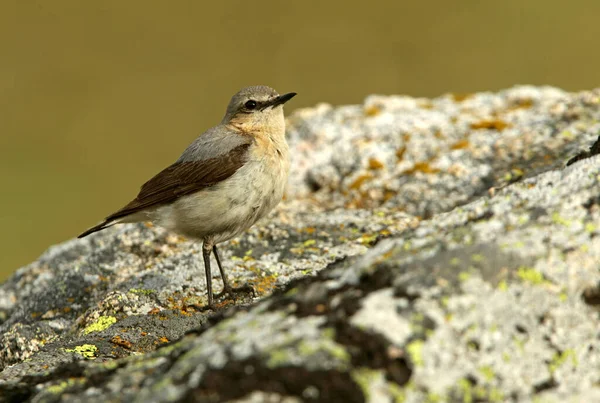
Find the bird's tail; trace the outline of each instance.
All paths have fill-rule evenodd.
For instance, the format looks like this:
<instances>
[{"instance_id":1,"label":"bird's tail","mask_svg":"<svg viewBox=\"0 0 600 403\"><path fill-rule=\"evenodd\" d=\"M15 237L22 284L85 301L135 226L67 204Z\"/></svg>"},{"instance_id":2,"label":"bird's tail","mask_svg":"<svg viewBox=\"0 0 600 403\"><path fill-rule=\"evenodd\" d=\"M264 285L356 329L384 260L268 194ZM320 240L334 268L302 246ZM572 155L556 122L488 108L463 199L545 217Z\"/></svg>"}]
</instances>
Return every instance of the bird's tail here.
<instances>
[{"instance_id":1,"label":"bird's tail","mask_svg":"<svg viewBox=\"0 0 600 403\"><path fill-rule=\"evenodd\" d=\"M120 220L105 220L105 221L95 226L90 228L84 232L79 235L78 234L78 238L83 238L93 233L103 230L112 226L120 222L118 221Z\"/></svg>"}]
</instances>

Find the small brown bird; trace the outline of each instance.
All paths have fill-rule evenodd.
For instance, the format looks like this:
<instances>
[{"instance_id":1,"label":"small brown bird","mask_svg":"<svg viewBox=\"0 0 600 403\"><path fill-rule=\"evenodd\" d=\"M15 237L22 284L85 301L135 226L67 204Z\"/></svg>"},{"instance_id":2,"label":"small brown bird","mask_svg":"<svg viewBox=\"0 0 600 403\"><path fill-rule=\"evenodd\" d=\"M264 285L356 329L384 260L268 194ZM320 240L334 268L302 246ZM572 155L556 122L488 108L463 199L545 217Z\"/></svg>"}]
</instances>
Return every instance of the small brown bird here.
<instances>
[{"instance_id":1,"label":"small brown bird","mask_svg":"<svg viewBox=\"0 0 600 403\"><path fill-rule=\"evenodd\" d=\"M177 161L159 173L143 185L137 197L121 209L107 217L104 221L81 234L81 238L116 224L148 221L184 236L202 241L209 307L213 307L210 254L214 253L223 282L223 291L219 296L253 289L249 287L234 288L229 285L218 254L217 245L242 233L271 211L282 199L290 168L289 151L285 136L284 104L297 94L291 93L280 95L272 88L265 86L255 86L242 89L232 97L224 117L220 124L206 131L190 144Z\"/></svg>"}]
</instances>

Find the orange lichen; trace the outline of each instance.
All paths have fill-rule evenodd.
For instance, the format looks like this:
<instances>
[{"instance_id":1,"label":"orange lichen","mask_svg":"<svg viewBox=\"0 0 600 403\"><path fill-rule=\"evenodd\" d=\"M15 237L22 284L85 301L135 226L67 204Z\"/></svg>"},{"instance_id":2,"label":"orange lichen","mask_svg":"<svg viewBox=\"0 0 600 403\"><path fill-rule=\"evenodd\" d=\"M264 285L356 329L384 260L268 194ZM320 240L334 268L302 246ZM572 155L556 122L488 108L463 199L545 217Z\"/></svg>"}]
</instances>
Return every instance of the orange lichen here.
<instances>
[{"instance_id":1,"label":"orange lichen","mask_svg":"<svg viewBox=\"0 0 600 403\"><path fill-rule=\"evenodd\" d=\"M472 123L471 126L472 129L494 129L500 131L501 131L510 126L510 124L502 120L498 119L490 119L488 120L484 120L477 122Z\"/></svg>"},{"instance_id":2,"label":"orange lichen","mask_svg":"<svg viewBox=\"0 0 600 403\"><path fill-rule=\"evenodd\" d=\"M115 335L111 340L112 343L127 349L131 349L132 347L132 343L129 341L123 338L118 335Z\"/></svg>"},{"instance_id":3,"label":"orange lichen","mask_svg":"<svg viewBox=\"0 0 600 403\"><path fill-rule=\"evenodd\" d=\"M468 140L464 139L457 142L450 146L450 149L454 150L463 149L470 147L470 143Z\"/></svg>"},{"instance_id":4,"label":"orange lichen","mask_svg":"<svg viewBox=\"0 0 600 403\"><path fill-rule=\"evenodd\" d=\"M406 151L406 147L405 146L401 146L403 147L398 148L395 153L396 157L397 157L398 161L401 161L402 160L404 155Z\"/></svg>"},{"instance_id":5,"label":"orange lichen","mask_svg":"<svg viewBox=\"0 0 600 403\"><path fill-rule=\"evenodd\" d=\"M534 103L533 99L528 98L524 98L524 99L515 100L512 105L508 108L509 110L524 109L528 109L532 107Z\"/></svg>"},{"instance_id":6,"label":"orange lichen","mask_svg":"<svg viewBox=\"0 0 600 403\"><path fill-rule=\"evenodd\" d=\"M381 112L380 106L372 105L366 108L365 108L364 112L366 116L371 117L379 115Z\"/></svg>"},{"instance_id":7,"label":"orange lichen","mask_svg":"<svg viewBox=\"0 0 600 403\"><path fill-rule=\"evenodd\" d=\"M170 340L166 337L162 336L163 337L158 338L158 341L161 343L168 343L169 341Z\"/></svg>"},{"instance_id":8,"label":"orange lichen","mask_svg":"<svg viewBox=\"0 0 600 403\"><path fill-rule=\"evenodd\" d=\"M261 272L256 270L251 270L257 274L257 276L249 281L253 287L256 293L260 295L264 295L272 292L275 287L277 281L276 276L272 275L261 275Z\"/></svg>"},{"instance_id":9,"label":"orange lichen","mask_svg":"<svg viewBox=\"0 0 600 403\"><path fill-rule=\"evenodd\" d=\"M427 174L432 174L440 172L440 169L431 167L430 163L428 162L416 162L413 167L404 171L403 174L413 174L417 172L421 172Z\"/></svg>"},{"instance_id":10,"label":"orange lichen","mask_svg":"<svg viewBox=\"0 0 600 403\"><path fill-rule=\"evenodd\" d=\"M384 193L383 199L384 201L388 201L394 197L395 197L397 193L395 191L387 190Z\"/></svg>"},{"instance_id":11,"label":"orange lichen","mask_svg":"<svg viewBox=\"0 0 600 403\"><path fill-rule=\"evenodd\" d=\"M365 182L373 178L373 175L369 174L359 175L350 185L349 188L352 189L359 189L362 185Z\"/></svg>"},{"instance_id":12,"label":"orange lichen","mask_svg":"<svg viewBox=\"0 0 600 403\"><path fill-rule=\"evenodd\" d=\"M451 96L455 102L462 102L472 97L473 95L474 94L466 93L452 93Z\"/></svg>"},{"instance_id":13,"label":"orange lichen","mask_svg":"<svg viewBox=\"0 0 600 403\"><path fill-rule=\"evenodd\" d=\"M378 170L383 168L384 166L384 164L380 161L377 159L373 158L369 158L368 165L370 170Z\"/></svg>"}]
</instances>

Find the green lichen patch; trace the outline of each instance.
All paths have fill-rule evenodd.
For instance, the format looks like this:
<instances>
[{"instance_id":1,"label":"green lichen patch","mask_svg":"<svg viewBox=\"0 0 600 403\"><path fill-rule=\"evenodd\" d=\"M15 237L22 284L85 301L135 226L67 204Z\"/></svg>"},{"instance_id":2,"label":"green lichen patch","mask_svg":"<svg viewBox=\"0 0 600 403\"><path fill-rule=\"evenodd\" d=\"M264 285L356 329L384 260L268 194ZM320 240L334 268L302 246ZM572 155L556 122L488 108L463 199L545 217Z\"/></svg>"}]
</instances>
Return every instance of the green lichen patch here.
<instances>
[{"instance_id":1,"label":"green lichen patch","mask_svg":"<svg viewBox=\"0 0 600 403\"><path fill-rule=\"evenodd\" d=\"M420 340L414 340L405 347L411 359L412 363L416 366L422 366L424 363L422 349L423 351L424 341Z\"/></svg>"},{"instance_id":2,"label":"green lichen patch","mask_svg":"<svg viewBox=\"0 0 600 403\"><path fill-rule=\"evenodd\" d=\"M85 380L82 378L69 378L69 379L53 385L47 387L44 392L51 395L59 395L68 389L85 383Z\"/></svg>"},{"instance_id":3,"label":"green lichen patch","mask_svg":"<svg viewBox=\"0 0 600 403\"><path fill-rule=\"evenodd\" d=\"M458 394L455 400L465 403L484 402L500 402L504 401L504 394L498 389L493 387L489 388L479 385L475 385L468 379L463 378L459 380L454 392Z\"/></svg>"},{"instance_id":4,"label":"green lichen patch","mask_svg":"<svg viewBox=\"0 0 600 403\"><path fill-rule=\"evenodd\" d=\"M150 295L156 293L156 290L150 289L142 289L133 288L129 289L130 294L131 293L145 295Z\"/></svg>"},{"instance_id":5,"label":"green lichen patch","mask_svg":"<svg viewBox=\"0 0 600 403\"><path fill-rule=\"evenodd\" d=\"M367 368L360 368L351 372L352 378L360 388L364 396L366 401L370 401L371 393L371 387L378 375L380 375L380 372Z\"/></svg>"},{"instance_id":6,"label":"green lichen patch","mask_svg":"<svg viewBox=\"0 0 600 403\"><path fill-rule=\"evenodd\" d=\"M485 380L489 382L490 381L494 379L495 375L495 374L492 368L488 366L483 366L478 369L479 373L483 376Z\"/></svg>"},{"instance_id":7,"label":"green lichen patch","mask_svg":"<svg viewBox=\"0 0 600 403\"><path fill-rule=\"evenodd\" d=\"M560 353L556 353L549 365L549 372L553 373L560 367L562 366L570 360L572 366L577 368L578 362L575 351L572 349L568 349Z\"/></svg>"},{"instance_id":8,"label":"green lichen patch","mask_svg":"<svg viewBox=\"0 0 600 403\"><path fill-rule=\"evenodd\" d=\"M360 367L350 372L350 374L352 379L359 387L366 401L378 401L383 395L387 395L389 400L395 403L403 403L406 399L406 391L396 383L387 381L384 372L364 367Z\"/></svg>"},{"instance_id":9,"label":"green lichen patch","mask_svg":"<svg viewBox=\"0 0 600 403\"><path fill-rule=\"evenodd\" d=\"M519 267L517 271L517 276L522 280L533 285L539 285L544 284L548 282L542 273L532 268L524 267Z\"/></svg>"}]
</instances>

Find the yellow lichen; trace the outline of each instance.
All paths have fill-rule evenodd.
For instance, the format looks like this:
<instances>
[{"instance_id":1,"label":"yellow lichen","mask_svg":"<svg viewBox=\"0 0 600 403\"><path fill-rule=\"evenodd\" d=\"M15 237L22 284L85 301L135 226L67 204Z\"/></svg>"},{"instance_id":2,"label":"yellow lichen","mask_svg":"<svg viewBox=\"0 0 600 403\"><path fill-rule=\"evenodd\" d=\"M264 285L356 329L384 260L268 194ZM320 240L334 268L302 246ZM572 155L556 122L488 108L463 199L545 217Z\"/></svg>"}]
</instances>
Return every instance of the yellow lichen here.
<instances>
[{"instance_id":1,"label":"yellow lichen","mask_svg":"<svg viewBox=\"0 0 600 403\"><path fill-rule=\"evenodd\" d=\"M363 234L359 239L361 244L366 246L371 245L377 240L377 235L375 234Z\"/></svg>"},{"instance_id":2,"label":"yellow lichen","mask_svg":"<svg viewBox=\"0 0 600 403\"><path fill-rule=\"evenodd\" d=\"M70 349L66 349L63 351L68 352L76 353L87 359L95 359L98 348L94 345L88 344L84 344L84 345L74 347L74 348Z\"/></svg>"},{"instance_id":3,"label":"yellow lichen","mask_svg":"<svg viewBox=\"0 0 600 403\"><path fill-rule=\"evenodd\" d=\"M307 247L312 245L316 244L316 240L312 239L308 239L310 240L306 240L303 244L303 246Z\"/></svg>"},{"instance_id":4,"label":"yellow lichen","mask_svg":"<svg viewBox=\"0 0 600 403\"><path fill-rule=\"evenodd\" d=\"M84 334L88 334L92 332L99 332L104 330L108 328L118 321L114 316L101 316L93 323L87 326L84 330Z\"/></svg>"},{"instance_id":5,"label":"yellow lichen","mask_svg":"<svg viewBox=\"0 0 600 403\"><path fill-rule=\"evenodd\" d=\"M530 283L534 285L538 285L546 283L547 281L542 273L532 268L523 267L519 267L517 271L517 276L522 280L526 282Z\"/></svg>"},{"instance_id":6,"label":"yellow lichen","mask_svg":"<svg viewBox=\"0 0 600 403\"><path fill-rule=\"evenodd\" d=\"M577 367L578 363L576 352L572 349L568 349L560 353L556 353L549 365L549 369L552 374L561 366L566 363L569 358L571 359L571 363L573 367Z\"/></svg>"},{"instance_id":7,"label":"yellow lichen","mask_svg":"<svg viewBox=\"0 0 600 403\"><path fill-rule=\"evenodd\" d=\"M414 340L406 346L406 350L410 357L412 362L416 366L422 366L424 363L423 354L422 354L424 343L422 340Z\"/></svg>"}]
</instances>

